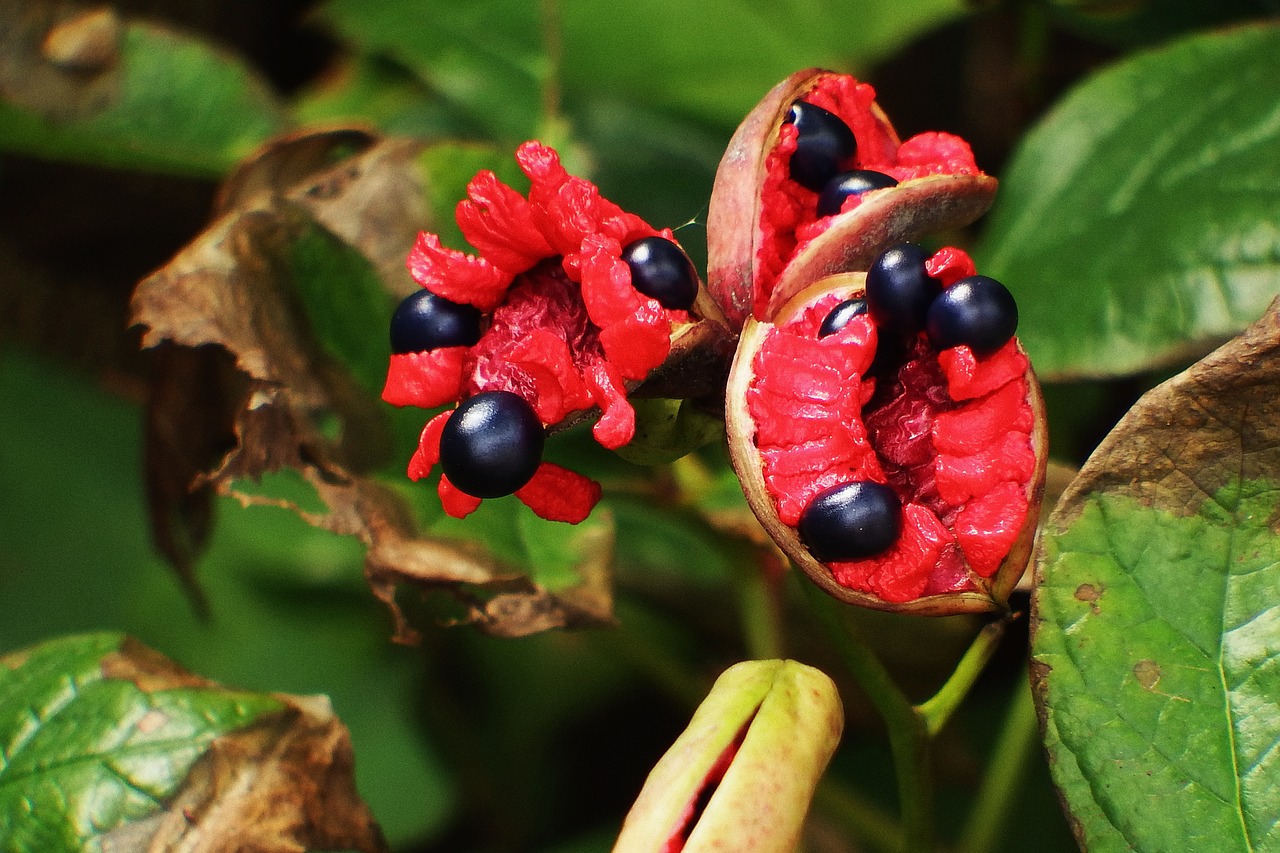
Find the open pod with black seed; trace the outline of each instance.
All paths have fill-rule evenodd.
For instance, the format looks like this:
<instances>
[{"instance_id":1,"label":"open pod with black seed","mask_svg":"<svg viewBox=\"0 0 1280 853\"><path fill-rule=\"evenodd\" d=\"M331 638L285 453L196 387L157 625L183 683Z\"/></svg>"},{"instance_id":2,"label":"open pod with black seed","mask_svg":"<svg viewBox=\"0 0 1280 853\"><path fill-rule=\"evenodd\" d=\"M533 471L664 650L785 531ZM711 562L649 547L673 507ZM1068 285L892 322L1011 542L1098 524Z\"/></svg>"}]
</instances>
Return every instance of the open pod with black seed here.
<instances>
[{"instance_id":1,"label":"open pod with black seed","mask_svg":"<svg viewBox=\"0 0 1280 853\"><path fill-rule=\"evenodd\" d=\"M684 731L651 772L624 823L614 853L695 853L699 851L757 851L761 853L787 853L796 849L814 790L839 742L843 727L843 710L834 682L820 671L792 660L743 661L722 673Z\"/></svg>"},{"instance_id":2,"label":"open pod with black seed","mask_svg":"<svg viewBox=\"0 0 1280 853\"><path fill-rule=\"evenodd\" d=\"M972 222L989 208L998 182L978 169L967 142L950 134L929 132L901 141L876 102L873 87L845 75L810 68L792 75L773 88L745 119L733 137L717 171L708 214L708 287L731 325L739 329L749 316L768 320L801 289L824 275L863 269L885 247Z\"/></svg>"},{"instance_id":3,"label":"open pod with black seed","mask_svg":"<svg viewBox=\"0 0 1280 853\"><path fill-rule=\"evenodd\" d=\"M544 518L570 522L583 521L600 497L600 486L582 475L541 459L546 432L596 415L592 433L599 444L614 450L632 440L636 417L627 397L639 385L730 339L717 310L670 230L658 230L603 198L592 183L566 173L553 149L531 141L518 148L515 159L531 183L527 197L486 171L477 174L457 208L457 222L477 256L442 246L437 235L422 233L407 260L410 273L423 289L402 301L391 322L392 353L383 399L392 404L431 408L458 403L428 422L407 471L411 479L423 479L439 463L443 470L438 490L446 513L463 518L484 499L513 494Z\"/></svg>"},{"instance_id":4,"label":"open pod with black seed","mask_svg":"<svg viewBox=\"0 0 1280 853\"><path fill-rule=\"evenodd\" d=\"M783 550L808 577L837 599L871 608L934 615L1000 610L1024 572L1033 544L1047 461L1045 418L1038 383L1016 336L1016 307L1001 284L975 274L972 262L961 250L946 248L930 255L909 244L890 248L875 259L868 273L845 273L823 278L796 295L768 321L746 320L727 388L726 419L732 461L753 511Z\"/></svg>"}]
</instances>

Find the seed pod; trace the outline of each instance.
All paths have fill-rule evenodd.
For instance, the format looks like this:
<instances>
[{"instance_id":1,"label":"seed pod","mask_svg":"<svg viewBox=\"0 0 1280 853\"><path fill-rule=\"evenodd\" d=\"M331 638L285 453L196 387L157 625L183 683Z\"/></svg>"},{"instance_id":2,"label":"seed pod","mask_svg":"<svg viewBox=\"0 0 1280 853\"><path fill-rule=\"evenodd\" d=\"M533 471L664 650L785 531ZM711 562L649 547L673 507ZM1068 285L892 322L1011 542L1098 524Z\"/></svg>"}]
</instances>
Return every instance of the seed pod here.
<instances>
[{"instance_id":1,"label":"seed pod","mask_svg":"<svg viewBox=\"0 0 1280 853\"><path fill-rule=\"evenodd\" d=\"M641 384L659 379L700 358L719 359L723 379L730 334L670 230L658 230L603 198L589 181L567 174L554 150L533 141L519 147L515 158L531 184L527 198L486 171L475 176L457 210L458 225L478 256L444 247L436 234L422 233L406 261L410 272L426 294L408 297L392 321L393 351L382 398L391 404L433 408L498 393L514 394L523 404L503 408L521 441L509 459L484 441L494 428L461 432L447 411L427 423L408 469L412 480L425 478L442 458L441 436L447 439L439 491L445 511L459 518L468 514L484 499L513 493L544 519L582 521L602 494L598 483L540 459L542 433L594 416L593 437L612 450L632 440L636 416L626 397Z\"/></svg>"},{"instance_id":2,"label":"seed pod","mask_svg":"<svg viewBox=\"0 0 1280 853\"><path fill-rule=\"evenodd\" d=\"M813 791L839 741L843 726L843 710L834 684L823 672L793 661L743 661L722 673L685 730L651 772L624 823L613 853L744 851L787 853L796 849Z\"/></svg>"},{"instance_id":3,"label":"seed pod","mask_svg":"<svg viewBox=\"0 0 1280 853\"><path fill-rule=\"evenodd\" d=\"M774 87L744 120L730 142L717 172L708 215L708 287L733 328L740 328L748 316L767 321L799 291L820 277L844 271L865 270L872 259L887 246L972 222L989 207L998 182L978 169L966 142L946 133L923 133L902 142L876 102L873 88L848 76L813 68L795 73ZM898 183L846 195L839 213L827 217L817 214L821 190L808 189L792 177L790 159L797 146L797 129L787 116L796 102L817 105L840 119L856 137L856 155L841 169L874 171Z\"/></svg>"},{"instance_id":4,"label":"seed pod","mask_svg":"<svg viewBox=\"0 0 1280 853\"><path fill-rule=\"evenodd\" d=\"M1025 569L1033 543L1047 460L1045 420L1038 383L1016 337L988 355L976 356L966 344L938 351L923 330L906 337L877 325L872 312L853 313L835 333L821 334L828 317L850 299L863 297L866 274L846 273L822 279L799 294L769 321L747 320L727 386L726 423L732 460L752 510L788 556L818 585L840 600L873 608L936 615L1001 609ZM948 287L973 274L972 262L958 249L943 249L928 259L929 272ZM893 489L902 508L898 517L892 500L857 504L840 488L861 481ZM864 556L867 541L882 546L885 536L897 539L887 550Z\"/></svg>"}]
</instances>

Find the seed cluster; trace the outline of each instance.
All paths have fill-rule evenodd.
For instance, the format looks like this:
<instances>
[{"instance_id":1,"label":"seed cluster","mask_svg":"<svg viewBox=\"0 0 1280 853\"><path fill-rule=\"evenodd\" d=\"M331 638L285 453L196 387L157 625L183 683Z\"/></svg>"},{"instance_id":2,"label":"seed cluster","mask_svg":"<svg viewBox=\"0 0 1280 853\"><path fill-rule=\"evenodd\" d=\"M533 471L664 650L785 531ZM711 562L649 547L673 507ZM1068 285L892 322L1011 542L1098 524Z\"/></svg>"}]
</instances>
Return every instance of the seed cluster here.
<instances>
[{"instance_id":1,"label":"seed cluster","mask_svg":"<svg viewBox=\"0 0 1280 853\"><path fill-rule=\"evenodd\" d=\"M825 316L817 334L819 339L839 333L853 317L869 314L878 329L878 355L893 346L893 355L911 352L922 330L935 351L966 345L978 357L998 352L1013 336L1017 321L1016 305L1010 293L996 280L980 275L965 276L946 288L928 270L929 253L914 244L899 244L878 255L867 274L865 296L847 299L834 306ZM798 531L813 555L824 562L862 560L888 551L897 541L902 529L902 504L890 487L874 481L857 480L831 487L814 497L799 517ZM869 373L897 373L893 356L872 363Z\"/></svg>"},{"instance_id":2,"label":"seed cluster","mask_svg":"<svg viewBox=\"0 0 1280 853\"><path fill-rule=\"evenodd\" d=\"M796 147L789 161L790 178L806 188L818 193L817 214L821 217L831 216L840 212L845 200L852 196L859 196L872 190L897 186L898 181L884 173L868 169L846 169L857 157L857 143L853 131L836 115L816 105L798 100L791 106L785 121L795 126L797 133Z\"/></svg>"}]
</instances>

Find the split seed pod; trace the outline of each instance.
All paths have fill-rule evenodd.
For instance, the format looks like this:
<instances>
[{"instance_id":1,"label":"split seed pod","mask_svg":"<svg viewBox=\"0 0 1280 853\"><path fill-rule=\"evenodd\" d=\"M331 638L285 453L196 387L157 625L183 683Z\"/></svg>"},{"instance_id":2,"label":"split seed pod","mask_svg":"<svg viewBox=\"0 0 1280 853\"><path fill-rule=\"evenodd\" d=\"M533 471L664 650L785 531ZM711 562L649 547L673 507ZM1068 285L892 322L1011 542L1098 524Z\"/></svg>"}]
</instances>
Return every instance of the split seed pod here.
<instances>
[{"instance_id":1,"label":"split seed pod","mask_svg":"<svg viewBox=\"0 0 1280 853\"><path fill-rule=\"evenodd\" d=\"M773 88L745 119L730 142L717 171L708 214L708 287L732 327L740 328L748 316L768 320L799 291L824 275L865 269L879 252L891 245L972 222L989 208L998 182L977 168L967 142L947 133L923 133L902 142L876 102L873 88L848 76L815 69L796 72ZM793 178L793 156L803 141L794 108L797 104L816 106L841 121L857 142L854 154L835 158L838 171L869 171L897 182L851 195L834 216L817 215L822 192L805 186Z\"/></svg>"},{"instance_id":2,"label":"split seed pod","mask_svg":"<svg viewBox=\"0 0 1280 853\"><path fill-rule=\"evenodd\" d=\"M515 159L531 183L527 196L501 182L491 170L477 173L457 207L458 226L478 255L443 246L437 234L421 233L406 262L422 290L406 298L391 320L392 351L382 399L395 405L432 409L455 402L459 406L428 421L407 470L411 480L425 479L439 463L443 471L437 488L446 513L464 518L484 499L513 494L543 518L574 523L584 520L601 496L601 486L581 474L542 459L544 434L594 416L593 438L611 450L631 442L637 425L628 395L644 384L681 386L702 363L725 364L728 333L694 268L669 229L658 230L604 198L590 181L568 174L555 151L534 141L519 146Z\"/></svg>"},{"instance_id":3,"label":"split seed pod","mask_svg":"<svg viewBox=\"0 0 1280 853\"><path fill-rule=\"evenodd\" d=\"M840 600L876 609L939 615L1004 609L1030 557L1044 482L1047 448L1043 403L1034 373L1016 337L1010 337L993 352L977 356L968 344L937 349L924 329L904 335L879 324L872 308L829 322L838 309L867 296L865 273L846 273L822 279L798 295L768 321L747 320L727 387L726 421L732 461L753 511L781 548L812 581ZM942 249L924 265L941 289L967 288L975 278L972 262L958 249Z\"/></svg>"},{"instance_id":4,"label":"split seed pod","mask_svg":"<svg viewBox=\"0 0 1280 853\"><path fill-rule=\"evenodd\" d=\"M794 661L743 661L722 673L685 730L652 771L624 823L614 853L697 853L715 850L730 850L787 853L796 849L814 790L837 745L843 728L843 711L834 683L822 672Z\"/></svg>"}]
</instances>

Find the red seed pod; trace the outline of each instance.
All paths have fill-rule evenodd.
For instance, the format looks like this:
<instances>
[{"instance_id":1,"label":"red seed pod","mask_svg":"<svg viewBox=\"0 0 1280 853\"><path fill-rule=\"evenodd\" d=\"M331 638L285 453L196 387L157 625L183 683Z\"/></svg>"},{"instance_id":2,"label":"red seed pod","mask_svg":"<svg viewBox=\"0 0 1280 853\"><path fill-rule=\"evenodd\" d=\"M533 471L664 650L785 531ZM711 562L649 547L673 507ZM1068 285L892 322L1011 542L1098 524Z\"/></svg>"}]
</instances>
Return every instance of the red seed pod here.
<instances>
[{"instance_id":1,"label":"red seed pod","mask_svg":"<svg viewBox=\"0 0 1280 853\"><path fill-rule=\"evenodd\" d=\"M876 102L873 88L851 77L811 68L794 74L774 87L745 119L730 142L717 172L708 215L708 287L732 327L739 329L749 316L766 321L806 285L828 274L866 269L872 259L887 246L972 222L989 207L998 182L978 169L968 144L947 133L923 133L902 142ZM830 172L826 206L844 194L839 213L819 217L823 189L811 189ZM850 131L856 141L851 154L840 140L843 134L824 114L829 114ZM863 174L851 191L838 185L852 172L875 173L889 180ZM821 108L817 121L803 114L807 104Z\"/></svg>"},{"instance_id":2,"label":"red seed pod","mask_svg":"<svg viewBox=\"0 0 1280 853\"><path fill-rule=\"evenodd\" d=\"M445 430L457 410L441 413L428 423L407 472L414 481L427 476L445 453L444 469L459 472L470 493L442 475L439 490L446 512L459 518L474 510L482 498L512 492L542 517L575 523L585 518L601 495L598 483L541 459L542 442L528 430L531 422L546 430L599 412L592 434L605 447L615 449L633 438L636 417L626 395L663 365L710 336L700 317L717 313L670 230L658 230L603 198L594 184L565 172L555 151L534 141L519 147L515 158L531 184L527 198L486 170L475 176L457 210L457 222L478 256L442 246L436 234L422 233L407 260L410 275L434 297L410 296L392 322L393 349L383 399L392 404L432 408L486 397L483 405L466 406L467 427Z\"/></svg>"},{"instance_id":3,"label":"red seed pod","mask_svg":"<svg viewBox=\"0 0 1280 853\"><path fill-rule=\"evenodd\" d=\"M746 320L727 389L726 418L732 460L752 509L779 545L818 586L843 601L878 609L940 615L1001 609L1023 573L1032 548L1047 461L1045 418L1038 383L1016 336L980 358L965 344L938 351L924 329L905 335L877 325L873 311L839 312L840 323L823 322L848 300L865 296L866 273L846 273L824 278L798 294L769 321ZM966 254L948 247L927 258L926 270L942 287L950 288L975 273Z\"/></svg>"}]
</instances>

